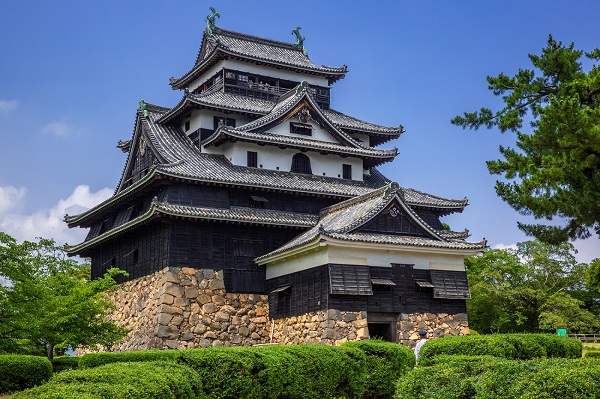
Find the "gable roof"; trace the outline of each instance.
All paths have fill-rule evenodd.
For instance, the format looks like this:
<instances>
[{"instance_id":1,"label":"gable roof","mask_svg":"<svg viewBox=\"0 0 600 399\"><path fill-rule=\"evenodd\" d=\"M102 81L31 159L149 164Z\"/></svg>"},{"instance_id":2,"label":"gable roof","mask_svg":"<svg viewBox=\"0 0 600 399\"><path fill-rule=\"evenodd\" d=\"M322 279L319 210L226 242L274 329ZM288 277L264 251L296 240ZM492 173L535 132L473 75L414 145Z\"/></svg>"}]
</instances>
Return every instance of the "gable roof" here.
<instances>
[{"instance_id":1,"label":"gable roof","mask_svg":"<svg viewBox=\"0 0 600 399\"><path fill-rule=\"evenodd\" d=\"M179 103L163 115L157 122L162 123L168 123L187 113L193 108L202 108L221 111L227 111L259 117L271 113L277 102L223 92L222 85L200 94L188 93L183 96ZM332 109L320 110L333 125L342 130L347 130L353 133L360 133L367 134L371 137L372 145L375 146L399 137L404 131L403 127L387 127L360 120Z\"/></svg>"},{"instance_id":2,"label":"gable roof","mask_svg":"<svg viewBox=\"0 0 600 399\"><path fill-rule=\"evenodd\" d=\"M218 145L223 141L229 139L251 141L280 146L284 145L297 148L338 154L343 156L350 155L370 159L368 166L374 166L385 162L392 161L398 152L396 148L389 150L382 150L363 146L343 131L335 126L314 102L309 91L309 86L306 82L302 83L282 97L267 115L236 128L222 126L218 127L212 135L202 142L203 146ZM334 143L304 138L267 133L268 129L277 125L301 112L308 118L315 122L340 142Z\"/></svg>"},{"instance_id":3,"label":"gable roof","mask_svg":"<svg viewBox=\"0 0 600 399\"><path fill-rule=\"evenodd\" d=\"M261 264L267 263L268 258L276 255L280 255L309 243L325 238L331 238L346 241L398 245L417 247L426 247L465 250L483 250L486 245L485 241L472 243L464 241L461 234L445 234L430 227L408 204L405 199L405 191L396 183L390 183L383 187L323 209L320 214L318 225L303 233L274 251L270 253L257 258L257 262ZM384 233L368 233L360 232L360 228L382 213L392 202L396 202L402 209L405 215L424 233L426 237Z\"/></svg>"},{"instance_id":4,"label":"gable roof","mask_svg":"<svg viewBox=\"0 0 600 399\"><path fill-rule=\"evenodd\" d=\"M179 128L159 123L160 118L168 112L167 108L146 103L146 116L142 110L136 110L136 123L132 138L133 142L143 133L147 138L147 142L162 162L151 167L143 178L127 187L123 184L130 161L135 155L135 145L131 150L118 187L113 196L87 211L77 215L66 215L65 220L71 228L79 225L95 215L117 204L121 199L132 195L152 183L155 178L166 177L217 184L263 188L276 191L295 191L339 198L348 198L369 193L374 189L384 186L390 181L373 167L365 176L363 181L350 180L337 178L238 166L231 163L224 156L202 153ZM402 189L407 202L412 206L422 206L445 210L449 212L461 211L466 205L466 200L455 200L438 197L410 189Z\"/></svg>"},{"instance_id":5,"label":"gable roof","mask_svg":"<svg viewBox=\"0 0 600 399\"><path fill-rule=\"evenodd\" d=\"M303 51L302 47L295 44L283 42L214 27L211 35L204 32L200 48L194 66L189 71L179 78L172 78L170 84L173 89L183 89L204 72L222 59L231 58L282 68L302 73L307 73L326 77L330 84L345 76L348 70L345 65L341 67L319 66L313 63Z\"/></svg>"}]
</instances>

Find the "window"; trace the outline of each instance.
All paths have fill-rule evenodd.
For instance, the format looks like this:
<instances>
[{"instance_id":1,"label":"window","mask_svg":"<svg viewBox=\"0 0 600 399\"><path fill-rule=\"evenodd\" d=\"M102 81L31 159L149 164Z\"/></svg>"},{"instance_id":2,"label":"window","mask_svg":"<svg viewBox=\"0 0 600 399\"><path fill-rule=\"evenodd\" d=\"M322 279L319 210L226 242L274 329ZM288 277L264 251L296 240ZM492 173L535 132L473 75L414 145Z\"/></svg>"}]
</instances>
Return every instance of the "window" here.
<instances>
[{"instance_id":1,"label":"window","mask_svg":"<svg viewBox=\"0 0 600 399\"><path fill-rule=\"evenodd\" d=\"M246 75L238 74L238 80L242 82L248 82L248 76Z\"/></svg>"},{"instance_id":2,"label":"window","mask_svg":"<svg viewBox=\"0 0 600 399\"><path fill-rule=\"evenodd\" d=\"M232 127L236 127L236 121L234 118L230 118L220 117L215 116L214 119L214 127L215 131L218 127L220 121L223 121L223 123L225 126Z\"/></svg>"},{"instance_id":3,"label":"window","mask_svg":"<svg viewBox=\"0 0 600 399\"><path fill-rule=\"evenodd\" d=\"M301 135L312 136L312 126L309 124L305 124L293 122L290 122L290 133L299 134Z\"/></svg>"},{"instance_id":4,"label":"window","mask_svg":"<svg viewBox=\"0 0 600 399\"><path fill-rule=\"evenodd\" d=\"M249 151L247 151L247 166L250 167L257 167L258 163L257 162L257 152Z\"/></svg>"},{"instance_id":5,"label":"window","mask_svg":"<svg viewBox=\"0 0 600 399\"><path fill-rule=\"evenodd\" d=\"M308 174L312 174L310 159L306 154L298 153L293 156L292 160L291 171L292 172Z\"/></svg>"},{"instance_id":6,"label":"window","mask_svg":"<svg viewBox=\"0 0 600 399\"><path fill-rule=\"evenodd\" d=\"M184 127L185 125L184 130L186 132L190 130L190 121L188 121L190 120L186 121Z\"/></svg>"},{"instance_id":7,"label":"window","mask_svg":"<svg viewBox=\"0 0 600 399\"><path fill-rule=\"evenodd\" d=\"M225 77L227 78L225 79L235 79L236 77L236 76L235 72L231 71L226 71Z\"/></svg>"},{"instance_id":8,"label":"window","mask_svg":"<svg viewBox=\"0 0 600 399\"><path fill-rule=\"evenodd\" d=\"M265 197L257 196L250 196L250 201L249 201L251 209L252 208L263 209L268 202L269 202Z\"/></svg>"},{"instance_id":9,"label":"window","mask_svg":"<svg viewBox=\"0 0 600 399\"><path fill-rule=\"evenodd\" d=\"M348 164L343 164L343 179L352 179L352 165Z\"/></svg>"}]
</instances>

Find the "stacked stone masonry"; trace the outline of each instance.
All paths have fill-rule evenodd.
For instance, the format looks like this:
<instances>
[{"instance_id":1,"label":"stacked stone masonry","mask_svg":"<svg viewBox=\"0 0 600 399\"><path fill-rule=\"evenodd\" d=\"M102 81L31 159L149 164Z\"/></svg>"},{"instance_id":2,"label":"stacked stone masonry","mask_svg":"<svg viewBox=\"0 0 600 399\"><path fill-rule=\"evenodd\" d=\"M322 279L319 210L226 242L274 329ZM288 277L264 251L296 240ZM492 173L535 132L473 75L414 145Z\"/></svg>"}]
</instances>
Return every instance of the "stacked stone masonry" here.
<instances>
[{"instance_id":1,"label":"stacked stone masonry","mask_svg":"<svg viewBox=\"0 0 600 399\"><path fill-rule=\"evenodd\" d=\"M248 346L266 344L296 344L300 343L338 345L348 341L357 341L369 338L367 312L342 312L334 309L295 317L272 320L268 317L268 299L267 295L225 293L222 273L207 269L182 268L167 268L151 275L123 283L121 289L110 293L115 307L109 314L109 318L128 328L130 332L122 342L110 349L114 351L126 351L146 349L182 349L215 346ZM433 337L469 334L466 314L451 315L445 314L400 314L397 323L397 341L411 347L418 341L418 331L425 330ZM77 355L84 354L87 350L78 350Z\"/></svg>"}]
</instances>

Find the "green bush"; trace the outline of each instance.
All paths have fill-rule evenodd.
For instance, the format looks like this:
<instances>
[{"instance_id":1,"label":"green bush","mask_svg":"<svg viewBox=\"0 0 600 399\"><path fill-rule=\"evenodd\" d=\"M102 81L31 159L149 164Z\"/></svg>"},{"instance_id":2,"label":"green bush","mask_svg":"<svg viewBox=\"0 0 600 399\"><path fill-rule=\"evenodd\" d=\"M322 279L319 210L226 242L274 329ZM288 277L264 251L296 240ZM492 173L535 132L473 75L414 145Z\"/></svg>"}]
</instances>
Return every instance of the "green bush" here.
<instances>
[{"instance_id":1,"label":"green bush","mask_svg":"<svg viewBox=\"0 0 600 399\"><path fill-rule=\"evenodd\" d=\"M586 358L600 358L600 351L588 351L585 355Z\"/></svg>"},{"instance_id":2,"label":"green bush","mask_svg":"<svg viewBox=\"0 0 600 399\"><path fill-rule=\"evenodd\" d=\"M564 398L579 399L600 397L600 362L586 362L581 359L537 359L529 361L508 361L483 374L480 379L479 394L477 398L495 399L546 398Z\"/></svg>"},{"instance_id":3,"label":"green bush","mask_svg":"<svg viewBox=\"0 0 600 399\"><path fill-rule=\"evenodd\" d=\"M65 370L73 370L78 368L79 357L64 356L59 356L61 357L56 357L51 361L54 374Z\"/></svg>"},{"instance_id":4,"label":"green bush","mask_svg":"<svg viewBox=\"0 0 600 399\"><path fill-rule=\"evenodd\" d=\"M419 398L446 399L472 398L477 399L516 399L561 398L579 399L600 397L600 361L593 359L542 359L528 360L484 359L468 361L468 359L451 356L446 356L447 362L425 367L421 366L400 378L396 388L396 399L415 399ZM441 355L437 360L442 360Z\"/></svg>"},{"instance_id":5,"label":"green bush","mask_svg":"<svg viewBox=\"0 0 600 399\"><path fill-rule=\"evenodd\" d=\"M66 371L56 375L47 384L15 394L12 399L27 399L31 398L44 399L90 399L94 398L113 399L127 398L132 399L203 399L202 385L198 373L184 365L168 362L138 362L136 363L115 363L88 369Z\"/></svg>"},{"instance_id":6,"label":"green bush","mask_svg":"<svg viewBox=\"0 0 600 399\"><path fill-rule=\"evenodd\" d=\"M419 359L420 362L425 360L442 354L451 355L486 355L510 359L514 358L516 354L516 350L514 346L498 335L481 335L477 336L452 336L428 340L421 349Z\"/></svg>"},{"instance_id":7,"label":"green bush","mask_svg":"<svg viewBox=\"0 0 600 399\"><path fill-rule=\"evenodd\" d=\"M500 358L488 355L439 355L437 356L428 358L423 360L419 362L419 366L434 366L439 364L443 364L448 365L453 367L462 365L463 363L486 362L493 362Z\"/></svg>"},{"instance_id":8,"label":"green bush","mask_svg":"<svg viewBox=\"0 0 600 399\"><path fill-rule=\"evenodd\" d=\"M137 362L160 361L176 361L180 356L181 351L173 350L139 350L141 351L121 352L104 352L87 354L80 358L78 367L83 369L86 368L92 368L111 363L122 362Z\"/></svg>"},{"instance_id":9,"label":"green bush","mask_svg":"<svg viewBox=\"0 0 600 399\"><path fill-rule=\"evenodd\" d=\"M47 358L38 356L20 355L0 355L0 393L16 390L20 390L42 384L52 376L52 365Z\"/></svg>"},{"instance_id":10,"label":"green bush","mask_svg":"<svg viewBox=\"0 0 600 399\"><path fill-rule=\"evenodd\" d=\"M433 366L419 366L400 378L397 384L395 398L400 399L463 399L476 397L479 376L499 362L505 362L505 359L495 359L488 356L480 357L472 357L467 361L467 357L445 356L453 361L449 363L440 363Z\"/></svg>"},{"instance_id":11,"label":"green bush","mask_svg":"<svg viewBox=\"0 0 600 399\"><path fill-rule=\"evenodd\" d=\"M364 352L366 357L365 392L362 397L365 399L388 398L392 397L394 393L396 383L399 377L405 374L415 366L415 357L413 351L405 346L394 343L377 340L367 340L356 342L348 342L342 345L345 348L355 348Z\"/></svg>"},{"instance_id":12,"label":"green bush","mask_svg":"<svg viewBox=\"0 0 600 399\"><path fill-rule=\"evenodd\" d=\"M278 398L351 397L364 389L364 376L365 358L360 352L333 347L318 345L295 345L293 346L272 346L256 348L212 348L183 351L180 361L188 365L198 372L203 383L203 388L207 397L212 399L225 398Z\"/></svg>"},{"instance_id":13,"label":"green bush","mask_svg":"<svg viewBox=\"0 0 600 399\"><path fill-rule=\"evenodd\" d=\"M581 342L577 339L548 334L531 334L546 350L548 358L581 358L583 346Z\"/></svg>"},{"instance_id":14,"label":"green bush","mask_svg":"<svg viewBox=\"0 0 600 399\"><path fill-rule=\"evenodd\" d=\"M544 342L544 340L539 338L539 334L502 334L501 337L505 339L515 347L516 352L514 358L523 360L546 357L547 353L546 347L540 341Z\"/></svg>"}]
</instances>

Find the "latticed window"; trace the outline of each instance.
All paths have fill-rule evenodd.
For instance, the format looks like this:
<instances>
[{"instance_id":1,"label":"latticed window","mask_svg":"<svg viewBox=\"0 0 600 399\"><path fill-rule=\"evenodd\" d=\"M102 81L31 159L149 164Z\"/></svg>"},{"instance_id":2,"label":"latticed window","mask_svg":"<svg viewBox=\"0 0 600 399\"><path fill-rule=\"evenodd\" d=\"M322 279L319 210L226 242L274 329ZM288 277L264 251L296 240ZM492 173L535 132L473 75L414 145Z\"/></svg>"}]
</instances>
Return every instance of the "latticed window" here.
<instances>
[{"instance_id":1,"label":"latticed window","mask_svg":"<svg viewBox=\"0 0 600 399\"><path fill-rule=\"evenodd\" d=\"M257 152L249 151L247 151L247 166L250 167L256 167L258 166L257 157Z\"/></svg>"},{"instance_id":2,"label":"latticed window","mask_svg":"<svg viewBox=\"0 0 600 399\"><path fill-rule=\"evenodd\" d=\"M301 153L298 153L293 156L292 161L291 172L301 173L308 174L312 174L312 171L310 162L310 158L306 155Z\"/></svg>"},{"instance_id":3,"label":"latticed window","mask_svg":"<svg viewBox=\"0 0 600 399\"><path fill-rule=\"evenodd\" d=\"M352 179L352 165L348 164L343 164L343 179Z\"/></svg>"}]
</instances>

